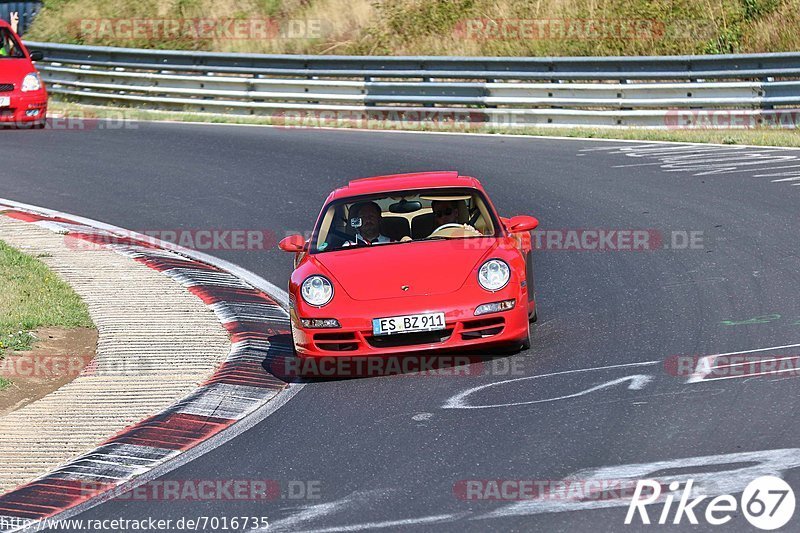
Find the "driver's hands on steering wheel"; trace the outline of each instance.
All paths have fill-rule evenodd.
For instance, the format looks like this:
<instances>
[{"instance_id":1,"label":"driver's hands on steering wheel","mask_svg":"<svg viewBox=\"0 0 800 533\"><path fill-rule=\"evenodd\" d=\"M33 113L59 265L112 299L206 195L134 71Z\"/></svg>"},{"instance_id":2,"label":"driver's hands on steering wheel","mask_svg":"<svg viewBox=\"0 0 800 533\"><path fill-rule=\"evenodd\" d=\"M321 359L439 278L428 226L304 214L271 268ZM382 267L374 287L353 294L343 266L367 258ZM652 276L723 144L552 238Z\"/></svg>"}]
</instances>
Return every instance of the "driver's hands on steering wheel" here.
<instances>
[{"instance_id":1,"label":"driver's hands on steering wheel","mask_svg":"<svg viewBox=\"0 0 800 533\"><path fill-rule=\"evenodd\" d=\"M452 223L448 223L440 226L431 233L428 238L441 237L449 238L450 237L473 236L478 236L482 235L479 231L470 225L466 224ZM461 230L462 235L455 234L457 230Z\"/></svg>"}]
</instances>

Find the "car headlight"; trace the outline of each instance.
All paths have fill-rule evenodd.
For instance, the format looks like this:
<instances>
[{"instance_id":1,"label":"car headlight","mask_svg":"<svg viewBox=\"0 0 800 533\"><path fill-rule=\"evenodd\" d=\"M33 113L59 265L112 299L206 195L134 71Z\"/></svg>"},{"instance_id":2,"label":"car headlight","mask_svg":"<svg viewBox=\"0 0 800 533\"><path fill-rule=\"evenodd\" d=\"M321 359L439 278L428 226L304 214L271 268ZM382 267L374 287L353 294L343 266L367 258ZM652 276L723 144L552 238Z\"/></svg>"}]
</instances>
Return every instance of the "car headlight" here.
<instances>
[{"instance_id":1,"label":"car headlight","mask_svg":"<svg viewBox=\"0 0 800 533\"><path fill-rule=\"evenodd\" d=\"M333 286L327 278L319 275L314 275L309 277L302 283L301 290L301 294L303 298L308 304L319 307L323 306L331 300L333 295Z\"/></svg>"},{"instance_id":2,"label":"car headlight","mask_svg":"<svg viewBox=\"0 0 800 533\"><path fill-rule=\"evenodd\" d=\"M491 291L496 291L504 287L508 282L510 278L510 271L509 267L504 261L497 259L490 259L481 266L478 273L478 283L485 289Z\"/></svg>"},{"instance_id":3,"label":"car headlight","mask_svg":"<svg viewBox=\"0 0 800 533\"><path fill-rule=\"evenodd\" d=\"M23 80L21 88L22 92L36 91L40 90L42 86L41 81L38 74L34 72L26 75Z\"/></svg>"}]
</instances>

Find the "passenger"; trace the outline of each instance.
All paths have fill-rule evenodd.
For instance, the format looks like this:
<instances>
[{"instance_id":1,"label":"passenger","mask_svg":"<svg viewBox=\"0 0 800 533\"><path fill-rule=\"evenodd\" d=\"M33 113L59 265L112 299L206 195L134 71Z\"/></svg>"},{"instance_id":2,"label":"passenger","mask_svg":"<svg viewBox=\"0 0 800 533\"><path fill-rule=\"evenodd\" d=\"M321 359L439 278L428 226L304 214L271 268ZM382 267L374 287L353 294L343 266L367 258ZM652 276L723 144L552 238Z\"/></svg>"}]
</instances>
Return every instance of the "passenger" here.
<instances>
[{"instance_id":1,"label":"passenger","mask_svg":"<svg viewBox=\"0 0 800 533\"><path fill-rule=\"evenodd\" d=\"M382 211L379 205L374 202L365 202L352 205L350 211L350 215L351 220L360 218L360 225L354 226L357 230L355 241L347 242L342 246L351 246L359 244L376 244L393 242L390 238L380 233L380 224L382 216Z\"/></svg>"}]
</instances>

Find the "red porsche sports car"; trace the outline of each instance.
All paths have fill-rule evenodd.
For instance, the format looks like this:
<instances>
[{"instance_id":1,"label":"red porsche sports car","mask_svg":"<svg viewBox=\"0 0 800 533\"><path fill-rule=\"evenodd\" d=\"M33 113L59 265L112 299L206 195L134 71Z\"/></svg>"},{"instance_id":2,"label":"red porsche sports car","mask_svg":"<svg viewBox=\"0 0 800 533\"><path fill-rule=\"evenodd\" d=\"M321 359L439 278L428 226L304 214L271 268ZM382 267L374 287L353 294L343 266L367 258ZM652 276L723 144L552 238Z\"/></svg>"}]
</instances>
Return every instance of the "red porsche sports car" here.
<instances>
[{"instance_id":1,"label":"red porsche sports car","mask_svg":"<svg viewBox=\"0 0 800 533\"><path fill-rule=\"evenodd\" d=\"M48 96L44 85L32 61L37 61L43 58L41 52L29 52L7 22L0 19L0 126L9 125L41 127L45 126Z\"/></svg>"},{"instance_id":2,"label":"red porsche sports car","mask_svg":"<svg viewBox=\"0 0 800 533\"><path fill-rule=\"evenodd\" d=\"M319 215L312 237L307 241L300 235L290 235L280 242L280 249L297 254L289 285L293 339L299 357L349 355L376 355L423 351L509 346L530 347L529 323L536 320L530 233L539 223L531 216L499 217L478 180L452 172L427 172L357 179L331 193Z\"/></svg>"}]
</instances>

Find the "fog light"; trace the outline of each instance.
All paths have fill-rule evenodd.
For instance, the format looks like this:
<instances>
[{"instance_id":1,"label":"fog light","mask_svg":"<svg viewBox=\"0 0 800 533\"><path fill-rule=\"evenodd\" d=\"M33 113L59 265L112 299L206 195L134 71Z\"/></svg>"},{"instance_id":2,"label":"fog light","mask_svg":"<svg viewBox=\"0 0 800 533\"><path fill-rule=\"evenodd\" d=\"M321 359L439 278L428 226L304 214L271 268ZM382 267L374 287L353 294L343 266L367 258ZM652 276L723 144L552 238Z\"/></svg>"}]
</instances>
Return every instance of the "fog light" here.
<instances>
[{"instance_id":1,"label":"fog light","mask_svg":"<svg viewBox=\"0 0 800 533\"><path fill-rule=\"evenodd\" d=\"M38 109L32 109L30 110L26 110L25 115L29 117L35 117L39 115L40 114L40 110Z\"/></svg>"},{"instance_id":2,"label":"fog light","mask_svg":"<svg viewBox=\"0 0 800 533\"><path fill-rule=\"evenodd\" d=\"M515 299L483 304L478 306L475 311L474 315L477 316L492 313L509 310L514 308L515 304Z\"/></svg>"},{"instance_id":3,"label":"fog light","mask_svg":"<svg viewBox=\"0 0 800 533\"><path fill-rule=\"evenodd\" d=\"M339 322L335 319L301 319L301 323L304 328L314 329L331 328L339 328L340 326Z\"/></svg>"}]
</instances>

